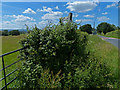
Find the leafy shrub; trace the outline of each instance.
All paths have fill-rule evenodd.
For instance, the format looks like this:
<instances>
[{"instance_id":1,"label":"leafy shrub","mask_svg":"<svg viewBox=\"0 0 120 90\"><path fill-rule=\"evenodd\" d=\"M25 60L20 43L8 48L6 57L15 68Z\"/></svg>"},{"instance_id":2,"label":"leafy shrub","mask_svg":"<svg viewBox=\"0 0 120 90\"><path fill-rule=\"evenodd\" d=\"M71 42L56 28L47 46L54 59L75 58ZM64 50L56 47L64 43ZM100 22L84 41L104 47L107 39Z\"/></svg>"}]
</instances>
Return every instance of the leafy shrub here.
<instances>
[{"instance_id":1,"label":"leafy shrub","mask_svg":"<svg viewBox=\"0 0 120 90\"><path fill-rule=\"evenodd\" d=\"M73 88L115 88L114 86L116 82L117 84L117 78L116 80L112 72L110 72L110 69L105 65L107 64L99 62L96 60L91 60L93 61L89 61L85 66L76 68L75 74L72 77L71 73L68 74L66 80L65 79L65 83L64 87L66 88L70 88L68 89Z\"/></svg>"},{"instance_id":2,"label":"leafy shrub","mask_svg":"<svg viewBox=\"0 0 120 90\"><path fill-rule=\"evenodd\" d=\"M77 24L72 22L70 24L69 22L67 23L58 25L54 25L50 27L46 27L42 30L38 29L35 25L35 27L29 34L26 39L22 40L21 43L23 47L28 46L30 47L26 49L21 52L21 57L24 61L22 66L20 70L20 73L24 76L21 80L24 84L25 82L24 86L32 88L37 87L38 85L37 80L39 76L40 79L41 73L40 66L42 66L43 70L47 69L47 68L54 72L54 75L59 71L61 70L63 72L60 74L66 74L71 71L73 74L75 70L75 69L80 63L85 62L86 58L85 47L87 39L87 34L83 35L80 34L82 33L78 33L77 28ZM63 86L64 80L61 81L61 82Z\"/></svg>"},{"instance_id":3,"label":"leafy shrub","mask_svg":"<svg viewBox=\"0 0 120 90\"><path fill-rule=\"evenodd\" d=\"M65 77L61 75L62 76L59 76L61 72L61 70L55 75L54 76L52 71L50 75L49 71L50 72L49 70L45 70L42 74L41 72L41 76L39 80L38 81L39 87L42 88L61 88L61 84L60 81Z\"/></svg>"},{"instance_id":4,"label":"leafy shrub","mask_svg":"<svg viewBox=\"0 0 120 90\"><path fill-rule=\"evenodd\" d=\"M21 68L19 71L18 75L20 83L20 87L22 86L25 88L64 88L68 89L73 88L94 88L109 87L109 88L113 87L113 82L116 82L110 71L105 64L100 62L101 61L96 60L94 56L89 56L91 55L89 51L86 51L87 37L88 34L86 32L82 32L79 30L77 30L77 24L73 23L62 23L62 24L46 27L42 30L39 29L35 26L32 31L28 34L27 38L22 40L21 43L22 47L29 46L28 48L23 50L21 53L20 58L24 60L23 61Z\"/></svg>"},{"instance_id":5,"label":"leafy shrub","mask_svg":"<svg viewBox=\"0 0 120 90\"><path fill-rule=\"evenodd\" d=\"M54 76L52 70L50 74L50 70L49 69L43 70L42 66L38 66L38 64L35 68L37 69L31 69L35 71L31 71L30 68L26 69L23 69L26 71L21 71L21 73L19 75L18 80L23 81L18 83L20 84L19 88L21 88L22 85L22 88L61 88L61 83L60 82L64 77L62 74L60 77L61 70L55 75ZM40 73L40 75L38 78L37 73ZM39 68L39 72L37 72L38 70ZM33 77L34 75L34 79Z\"/></svg>"}]
</instances>

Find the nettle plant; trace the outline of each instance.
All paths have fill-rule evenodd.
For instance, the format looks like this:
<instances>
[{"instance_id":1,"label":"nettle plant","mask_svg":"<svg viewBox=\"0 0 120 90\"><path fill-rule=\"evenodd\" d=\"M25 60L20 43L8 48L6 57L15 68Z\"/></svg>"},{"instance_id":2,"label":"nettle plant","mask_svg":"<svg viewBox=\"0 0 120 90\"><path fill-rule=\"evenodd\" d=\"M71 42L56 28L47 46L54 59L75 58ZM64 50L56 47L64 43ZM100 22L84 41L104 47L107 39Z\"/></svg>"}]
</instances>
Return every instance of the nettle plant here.
<instances>
[{"instance_id":1,"label":"nettle plant","mask_svg":"<svg viewBox=\"0 0 120 90\"><path fill-rule=\"evenodd\" d=\"M46 27L42 30L38 29L36 25L31 32L28 34L27 38L23 39L21 42L22 47L24 47L29 46L29 47L21 52L20 58L24 59L23 60L23 64L20 70L19 76L22 77L21 80L24 84L24 86L31 87L30 85L36 86L37 88L38 83L36 83L38 79L41 75L41 67L43 70L48 69L51 71L53 71L54 74L57 74L61 69L61 74L65 73L66 74L69 72L74 72L76 67L81 64L81 62L85 61L87 57L84 55L86 55L85 51L85 47L87 39L87 34L83 35L80 35L77 30L77 24L72 22L66 22L68 23L64 23L56 25Z\"/></svg>"}]
</instances>

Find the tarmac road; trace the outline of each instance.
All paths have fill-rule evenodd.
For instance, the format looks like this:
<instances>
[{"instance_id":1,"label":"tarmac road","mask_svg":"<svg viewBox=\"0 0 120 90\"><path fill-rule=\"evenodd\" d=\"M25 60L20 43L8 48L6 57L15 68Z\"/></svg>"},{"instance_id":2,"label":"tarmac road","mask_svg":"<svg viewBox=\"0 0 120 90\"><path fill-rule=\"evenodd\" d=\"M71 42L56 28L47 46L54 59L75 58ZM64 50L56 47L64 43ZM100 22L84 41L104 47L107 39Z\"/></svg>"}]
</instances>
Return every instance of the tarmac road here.
<instances>
[{"instance_id":1,"label":"tarmac road","mask_svg":"<svg viewBox=\"0 0 120 90\"><path fill-rule=\"evenodd\" d=\"M97 35L103 39L101 40L103 40L107 41L120 49L120 39L113 38L101 36L102 35Z\"/></svg>"}]
</instances>

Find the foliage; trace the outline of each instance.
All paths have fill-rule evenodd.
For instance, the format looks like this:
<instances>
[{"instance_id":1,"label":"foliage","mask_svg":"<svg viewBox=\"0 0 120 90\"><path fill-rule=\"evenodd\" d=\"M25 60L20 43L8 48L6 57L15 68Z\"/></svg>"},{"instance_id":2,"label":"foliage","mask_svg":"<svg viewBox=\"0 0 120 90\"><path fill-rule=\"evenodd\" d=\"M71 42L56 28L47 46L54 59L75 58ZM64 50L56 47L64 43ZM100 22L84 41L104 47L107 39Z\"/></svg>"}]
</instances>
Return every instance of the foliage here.
<instances>
[{"instance_id":1,"label":"foliage","mask_svg":"<svg viewBox=\"0 0 120 90\"><path fill-rule=\"evenodd\" d=\"M119 28L117 27L113 24L111 24L111 28L112 27L116 30Z\"/></svg>"},{"instance_id":2,"label":"foliage","mask_svg":"<svg viewBox=\"0 0 120 90\"><path fill-rule=\"evenodd\" d=\"M90 24L86 24L86 25L81 26L79 29L84 32L87 32L88 34L92 34L92 28Z\"/></svg>"},{"instance_id":3,"label":"foliage","mask_svg":"<svg viewBox=\"0 0 120 90\"><path fill-rule=\"evenodd\" d=\"M42 74L41 72L41 76L39 80L38 81L39 87L42 88L61 88L61 83L60 82L64 77L62 74L60 77L61 69L55 76L51 70L51 74L49 73L50 71L49 70L45 70Z\"/></svg>"},{"instance_id":4,"label":"foliage","mask_svg":"<svg viewBox=\"0 0 120 90\"><path fill-rule=\"evenodd\" d=\"M19 85L20 83L19 89L21 85L23 89L24 88L59 88L61 87L61 83L60 82L64 77L65 76L61 75L60 76L61 70L56 74L54 75L52 70L50 74L50 70L49 69L45 69L43 70L42 66L39 65L35 66L32 65L32 63L29 67L28 65L28 69L24 68L22 70L18 77L19 82L20 80ZM39 73L39 76L36 75ZM35 68L31 68L31 66L33 67ZM34 75L34 79L33 77Z\"/></svg>"},{"instance_id":5,"label":"foliage","mask_svg":"<svg viewBox=\"0 0 120 90\"><path fill-rule=\"evenodd\" d=\"M77 68L73 78L73 83L74 83L72 87L85 88L106 88L110 87L108 88L113 88L113 84L115 81L113 80L116 80L112 78L114 78L112 74L112 72L111 74L108 68L107 68L105 63L101 63L99 60L99 62L95 60L95 62L93 59L91 62L86 65L84 66L86 67L81 68Z\"/></svg>"},{"instance_id":6,"label":"foliage","mask_svg":"<svg viewBox=\"0 0 120 90\"><path fill-rule=\"evenodd\" d=\"M26 34L28 32L24 30L22 30L18 32L20 32L20 34Z\"/></svg>"},{"instance_id":7,"label":"foliage","mask_svg":"<svg viewBox=\"0 0 120 90\"><path fill-rule=\"evenodd\" d=\"M107 35L104 35L108 37L119 38L120 40L120 30L114 30L116 31L112 31L105 34Z\"/></svg>"},{"instance_id":8,"label":"foliage","mask_svg":"<svg viewBox=\"0 0 120 90\"><path fill-rule=\"evenodd\" d=\"M112 76L111 70L108 69L107 64L103 63L100 59L100 62L86 47L89 42L87 42L88 38L88 33L86 32L82 32L81 30L77 30L77 24L72 22L64 23L63 24L61 20L60 24L46 27L42 30L38 29L36 25L28 35L27 38L23 39L21 42L22 47L29 46L28 48L22 51L21 50L20 58L24 60L18 74L19 79L21 88L22 84L24 88L64 88L68 89L73 88L99 88L104 87L109 88L113 87L113 85L116 79Z\"/></svg>"},{"instance_id":9,"label":"foliage","mask_svg":"<svg viewBox=\"0 0 120 90\"><path fill-rule=\"evenodd\" d=\"M2 32L2 36L8 36L9 35L8 30L3 30Z\"/></svg>"},{"instance_id":10,"label":"foliage","mask_svg":"<svg viewBox=\"0 0 120 90\"><path fill-rule=\"evenodd\" d=\"M21 58L26 61L23 64L22 69L24 70L20 70L20 72L25 74L23 75L28 77L28 79L26 78L25 77L23 82L29 83L25 85L28 85L30 82L30 85L34 82L30 81L32 77L33 78L40 77L40 68L37 69L36 65L37 66L42 66L44 70L45 69L48 68L56 74L59 70L61 70L63 75L63 73L67 74L70 71L74 73L75 68L82 62L87 58L85 52L84 53L86 42L87 40L85 35L83 35L83 36L77 33L77 26L75 23L69 22L67 23L58 25L54 25L51 27L47 27L42 30L38 29L35 25L35 28L33 28L33 31L31 31L27 38L21 41L22 46L24 47L29 45L29 48L25 50L21 53ZM38 74L33 74L32 76L26 73L34 73L36 72ZM29 68L30 71L26 72L25 71ZM36 87L36 84L35 85Z\"/></svg>"},{"instance_id":11,"label":"foliage","mask_svg":"<svg viewBox=\"0 0 120 90\"><path fill-rule=\"evenodd\" d=\"M13 30L8 33L11 35L20 35L20 31L18 30Z\"/></svg>"},{"instance_id":12,"label":"foliage","mask_svg":"<svg viewBox=\"0 0 120 90\"><path fill-rule=\"evenodd\" d=\"M97 32L101 34L103 32L105 34L108 32L112 31L116 30L115 29L114 25L108 24L110 23L103 22L101 23L97 26Z\"/></svg>"},{"instance_id":13,"label":"foliage","mask_svg":"<svg viewBox=\"0 0 120 90\"><path fill-rule=\"evenodd\" d=\"M114 80L119 80L118 75L119 67L118 69L118 64L119 60L118 62L119 56L118 58L119 53L118 52L118 48L111 44L112 43L106 42L106 41L101 39L101 38L96 35L89 35L88 38L88 43L86 47L87 52L88 50L95 55L90 55L90 56L95 58L99 61L106 64L107 67L110 73L112 72L113 74L112 78L113 77L115 77ZM114 85L113 83L113 87L116 88ZM115 83L113 81L110 82Z\"/></svg>"}]
</instances>

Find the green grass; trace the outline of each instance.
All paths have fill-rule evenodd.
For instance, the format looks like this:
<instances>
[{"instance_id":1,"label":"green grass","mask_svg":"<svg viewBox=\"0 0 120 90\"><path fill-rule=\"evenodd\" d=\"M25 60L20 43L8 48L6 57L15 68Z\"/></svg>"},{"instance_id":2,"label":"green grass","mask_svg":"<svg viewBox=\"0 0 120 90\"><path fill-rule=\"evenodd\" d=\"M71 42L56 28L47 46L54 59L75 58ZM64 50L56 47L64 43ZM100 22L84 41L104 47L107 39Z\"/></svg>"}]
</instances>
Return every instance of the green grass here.
<instances>
[{"instance_id":1,"label":"green grass","mask_svg":"<svg viewBox=\"0 0 120 90\"><path fill-rule=\"evenodd\" d=\"M117 38L120 39L120 30L114 30L116 31L112 31L105 34L107 35L101 34L100 35L113 38Z\"/></svg>"},{"instance_id":2,"label":"green grass","mask_svg":"<svg viewBox=\"0 0 120 90\"><path fill-rule=\"evenodd\" d=\"M115 77L119 76L118 75L118 48L114 46L110 43L107 42L103 40L99 37L96 35L89 35L88 40L87 50L91 50L89 51L99 60L106 63L113 73L114 73Z\"/></svg>"},{"instance_id":3,"label":"green grass","mask_svg":"<svg viewBox=\"0 0 120 90\"><path fill-rule=\"evenodd\" d=\"M108 32L105 36L109 37L118 38L120 39L120 30L114 30L116 31Z\"/></svg>"},{"instance_id":4,"label":"green grass","mask_svg":"<svg viewBox=\"0 0 120 90\"><path fill-rule=\"evenodd\" d=\"M2 40L2 50L1 54L4 54L11 51L21 48L21 45L20 47L19 41L25 37L27 35L21 35L19 36L1 36ZM17 57L19 54L19 52L18 52L5 56L4 57L5 66L7 66L13 63L18 60L18 57ZM6 69L6 75L12 71L15 70L16 67L19 67L19 63L14 65L13 65ZM18 72L15 73L12 75L8 77L7 78L7 82L8 82L14 78L16 73ZM4 85L4 81L3 80L2 85ZM1 65L2 63L3 62L0 63ZM2 68L1 66L0 68Z\"/></svg>"}]
</instances>

